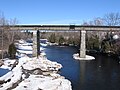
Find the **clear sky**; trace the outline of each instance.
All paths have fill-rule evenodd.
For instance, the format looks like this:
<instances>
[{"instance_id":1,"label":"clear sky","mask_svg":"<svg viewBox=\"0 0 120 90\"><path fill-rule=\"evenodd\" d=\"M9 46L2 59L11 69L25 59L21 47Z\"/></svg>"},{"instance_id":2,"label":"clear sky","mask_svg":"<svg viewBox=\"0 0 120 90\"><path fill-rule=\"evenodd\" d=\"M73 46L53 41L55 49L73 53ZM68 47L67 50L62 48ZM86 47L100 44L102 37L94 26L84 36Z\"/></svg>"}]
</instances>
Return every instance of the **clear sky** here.
<instances>
[{"instance_id":1,"label":"clear sky","mask_svg":"<svg viewBox=\"0 0 120 90\"><path fill-rule=\"evenodd\" d=\"M20 24L80 24L84 22L84 21L88 21L93 19L97 17L102 17L107 13L115 12L120 12L120 0L0 0L0 11L4 12L5 17L8 19L13 18L17 18Z\"/></svg>"}]
</instances>

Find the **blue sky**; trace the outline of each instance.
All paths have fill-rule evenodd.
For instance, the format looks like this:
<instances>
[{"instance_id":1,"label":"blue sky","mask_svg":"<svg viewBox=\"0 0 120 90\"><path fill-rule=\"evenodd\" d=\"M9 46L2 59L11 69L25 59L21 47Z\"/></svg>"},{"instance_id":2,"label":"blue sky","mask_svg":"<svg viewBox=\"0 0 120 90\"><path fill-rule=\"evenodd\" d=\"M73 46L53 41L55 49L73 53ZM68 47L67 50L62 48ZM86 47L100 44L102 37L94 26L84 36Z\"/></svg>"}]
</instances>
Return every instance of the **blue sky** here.
<instances>
[{"instance_id":1,"label":"blue sky","mask_svg":"<svg viewBox=\"0 0 120 90\"><path fill-rule=\"evenodd\" d=\"M120 0L0 0L0 11L4 12L5 17L8 19L13 18L17 18L19 22L19 24L80 24L84 22L84 21L88 21L93 19L97 17L102 17L107 13L115 12L120 12Z\"/></svg>"}]
</instances>

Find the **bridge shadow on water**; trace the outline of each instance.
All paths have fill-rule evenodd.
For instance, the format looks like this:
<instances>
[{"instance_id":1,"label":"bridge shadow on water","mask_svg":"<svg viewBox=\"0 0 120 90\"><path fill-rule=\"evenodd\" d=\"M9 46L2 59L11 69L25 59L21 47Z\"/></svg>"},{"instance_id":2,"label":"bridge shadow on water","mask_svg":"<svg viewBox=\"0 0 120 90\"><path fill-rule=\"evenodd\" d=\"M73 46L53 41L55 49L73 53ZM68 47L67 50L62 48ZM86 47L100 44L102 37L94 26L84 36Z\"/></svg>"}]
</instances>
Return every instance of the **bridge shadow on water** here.
<instances>
[{"instance_id":1,"label":"bridge shadow on water","mask_svg":"<svg viewBox=\"0 0 120 90\"><path fill-rule=\"evenodd\" d=\"M106 56L94 54L91 54L97 59L90 61L80 61L73 59L72 55L78 52L78 49L74 47L70 47L66 46L65 47L53 46L48 46L46 50L45 51L47 55L47 58L53 61L56 61L62 64L63 66L63 67L60 74L64 76L72 82L72 86L73 90L120 90L120 65L118 60L117 59Z\"/></svg>"}]
</instances>

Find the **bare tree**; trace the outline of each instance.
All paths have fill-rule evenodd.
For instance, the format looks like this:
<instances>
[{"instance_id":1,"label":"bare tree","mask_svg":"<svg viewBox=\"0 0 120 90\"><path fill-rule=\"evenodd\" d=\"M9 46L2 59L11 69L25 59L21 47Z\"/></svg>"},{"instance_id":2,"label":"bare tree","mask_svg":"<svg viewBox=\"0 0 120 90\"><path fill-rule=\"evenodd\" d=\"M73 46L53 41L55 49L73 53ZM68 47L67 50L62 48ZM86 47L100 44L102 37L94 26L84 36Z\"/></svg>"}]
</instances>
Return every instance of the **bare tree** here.
<instances>
[{"instance_id":1,"label":"bare tree","mask_svg":"<svg viewBox=\"0 0 120 90\"><path fill-rule=\"evenodd\" d=\"M6 24L8 28L4 28L6 29L5 32L6 36L8 39L9 44L13 43L14 39L15 33L17 30L15 31L11 31L9 27L11 24L13 26L17 24L18 22L16 18L8 20L7 20Z\"/></svg>"},{"instance_id":2,"label":"bare tree","mask_svg":"<svg viewBox=\"0 0 120 90\"><path fill-rule=\"evenodd\" d=\"M87 25L90 26L88 25L97 26L102 26L103 24L103 19L99 17L95 18L93 20L86 22L85 22L81 25Z\"/></svg>"},{"instance_id":3,"label":"bare tree","mask_svg":"<svg viewBox=\"0 0 120 90\"><path fill-rule=\"evenodd\" d=\"M94 37L98 37L99 46L99 50L101 48L101 44L100 46L102 39L103 41L104 35L105 37L105 32L95 31L87 31L87 43L88 43L92 42L90 40L91 38L95 40ZM103 24L103 19L99 17L95 18L93 20L86 22L83 23L83 25L87 25L98 26L102 26Z\"/></svg>"},{"instance_id":4,"label":"bare tree","mask_svg":"<svg viewBox=\"0 0 120 90\"><path fill-rule=\"evenodd\" d=\"M95 18L93 21L93 25L100 26L104 25L103 24L103 19L99 17Z\"/></svg>"},{"instance_id":5,"label":"bare tree","mask_svg":"<svg viewBox=\"0 0 120 90\"><path fill-rule=\"evenodd\" d=\"M104 20L104 24L110 26L115 26L120 25L120 14L118 13L109 13L105 15L103 19Z\"/></svg>"},{"instance_id":6,"label":"bare tree","mask_svg":"<svg viewBox=\"0 0 120 90\"><path fill-rule=\"evenodd\" d=\"M0 40L1 46L0 44L1 49L0 47L1 52L0 50L1 57L3 60L3 52L4 46L3 48L4 44L3 46L4 42L3 44L4 39L3 41L4 36L3 38L4 32L2 27L0 29ZM3 26L5 25L5 20L4 15L1 11L0 14L0 26Z\"/></svg>"},{"instance_id":7,"label":"bare tree","mask_svg":"<svg viewBox=\"0 0 120 90\"><path fill-rule=\"evenodd\" d=\"M8 48L11 43L13 43L14 39L14 37L15 33L10 30L9 26L11 25L15 26L14 25L18 22L16 18L8 20L9 19L6 19L3 12L0 12L0 50L2 55L1 55L3 59L3 56L6 51L7 53Z\"/></svg>"}]
</instances>

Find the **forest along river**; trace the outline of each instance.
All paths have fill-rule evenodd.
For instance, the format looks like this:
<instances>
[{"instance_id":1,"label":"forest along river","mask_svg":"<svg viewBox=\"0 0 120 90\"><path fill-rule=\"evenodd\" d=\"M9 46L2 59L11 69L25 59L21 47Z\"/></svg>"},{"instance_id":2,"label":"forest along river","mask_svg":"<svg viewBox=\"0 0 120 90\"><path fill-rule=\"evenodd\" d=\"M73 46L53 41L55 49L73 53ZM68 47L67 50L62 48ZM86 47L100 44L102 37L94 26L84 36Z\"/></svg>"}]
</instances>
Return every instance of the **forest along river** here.
<instances>
[{"instance_id":1,"label":"forest along river","mask_svg":"<svg viewBox=\"0 0 120 90\"><path fill-rule=\"evenodd\" d=\"M62 64L63 66L63 67L60 74L64 76L71 81L73 89L74 90L120 90L120 64L118 60L113 58L101 55L94 54L93 56L97 59L90 61L80 61L73 59L72 55L78 52L78 49L74 47L70 47L66 46L65 47L55 46L48 46L45 51L47 55L47 58L51 60L56 61Z\"/></svg>"}]
</instances>

